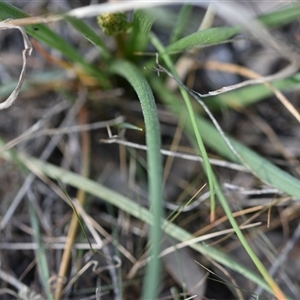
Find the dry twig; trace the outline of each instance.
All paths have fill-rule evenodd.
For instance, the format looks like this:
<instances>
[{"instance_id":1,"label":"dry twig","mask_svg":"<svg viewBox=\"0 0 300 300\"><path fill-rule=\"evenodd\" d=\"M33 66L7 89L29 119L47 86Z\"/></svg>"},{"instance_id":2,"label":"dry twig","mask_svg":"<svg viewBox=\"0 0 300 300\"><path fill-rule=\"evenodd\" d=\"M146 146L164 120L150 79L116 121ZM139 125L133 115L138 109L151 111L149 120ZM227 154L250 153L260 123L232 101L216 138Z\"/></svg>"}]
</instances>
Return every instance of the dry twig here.
<instances>
[{"instance_id":1,"label":"dry twig","mask_svg":"<svg viewBox=\"0 0 300 300\"><path fill-rule=\"evenodd\" d=\"M23 38L24 46L24 50L22 51L23 63L22 68L17 85L13 91L10 95L4 102L0 103L0 110L6 109L12 105L18 96L25 78L25 74L27 62L27 58L31 55L32 51L32 46L30 41L23 27L17 26L10 23L9 24L7 19L6 21L0 22L0 30L14 29L18 29L21 33Z\"/></svg>"}]
</instances>

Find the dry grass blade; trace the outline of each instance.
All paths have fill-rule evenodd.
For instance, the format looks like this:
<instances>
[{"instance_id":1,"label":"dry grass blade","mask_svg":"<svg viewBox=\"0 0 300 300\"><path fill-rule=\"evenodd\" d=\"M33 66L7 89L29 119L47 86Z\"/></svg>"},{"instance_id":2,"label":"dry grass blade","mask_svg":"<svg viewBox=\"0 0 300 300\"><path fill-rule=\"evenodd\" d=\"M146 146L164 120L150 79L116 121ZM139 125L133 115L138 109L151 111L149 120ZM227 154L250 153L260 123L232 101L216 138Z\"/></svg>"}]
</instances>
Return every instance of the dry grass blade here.
<instances>
[{"instance_id":1,"label":"dry grass blade","mask_svg":"<svg viewBox=\"0 0 300 300\"><path fill-rule=\"evenodd\" d=\"M231 86L223 87L215 91L212 91L207 94L202 94L196 93L200 95L198 96L205 97L219 95L243 87L255 84L263 84L272 91L273 91L278 99L295 118L300 122L300 115L297 110L283 94L283 93L273 86L270 82L281 79L286 78L296 72L298 68L295 64L291 64L287 67L279 72L273 75L263 77L257 73L245 67L238 66L233 64L211 61L204 64L205 67L211 69L215 69L227 72L234 73L247 77L254 78Z\"/></svg>"},{"instance_id":2,"label":"dry grass blade","mask_svg":"<svg viewBox=\"0 0 300 300\"><path fill-rule=\"evenodd\" d=\"M285 68L277 73L269 76L263 77L253 71L251 71L251 73L250 77L253 77L254 79L247 80L243 82L234 85L223 87L217 90L208 92L207 94L198 94L202 97L206 97L218 95L231 91L247 86L252 85L264 83L264 84L273 81L281 79L286 78L292 75L298 70L298 66L294 65L295 64L291 64ZM250 74L250 70L248 70L248 74Z\"/></svg>"},{"instance_id":3,"label":"dry grass blade","mask_svg":"<svg viewBox=\"0 0 300 300\"><path fill-rule=\"evenodd\" d=\"M36 138L42 136L47 135L49 136L60 135L72 132L79 132L99 129L104 128L108 126L118 125L124 122L124 117L120 116L116 118L111 120L97 122L88 124L80 125L69 126L61 128L57 128L41 129L42 125L42 121L39 121L19 136L16 138L8 142L2 147L0 147L0 152L6 151L14 147L20 143L32 138ZM61 102L60 106L64 105Z\"/></svg>"},{"instance_id":4,"label":"dry grass blade","mask_svg":"<svg viewBox=\"0 0 300 300\"><path fill-rule=\"evenodd\" d=\"M13 29L18 29L21 33L23 38L24 46L24 50L22 51L23 63L21 71L17 85L13 91L10 95L4 102L0 103L0 110L6 109L12 105L18 96L19 93L25 78L25 74L27 62L27 58L31 55L32 51L32 46L30 41L23 27L16 26L8 23L5 21L1 22L0 23L0 30Z\"/></svg>"},{"instance_id":5,"label":"dry grass blade","mask_svg":"<svg viewBox=\"0 0 300 300\"><path fill-rule=\"evenodd\" d=\"M80 224L79 222L77 213L74 210L72 217L68 233L68 236L67 240L66 247L63 254L59 272L59 276L56 288L55 295L55 299L57 300L61 299L62 290L63 286L63 282L59 279L66 277L69 264L71 256L71 253L73 246L77 233L78 228ZM90 136L88 131L82 133L82 167L81 174L86 177L90 176L89 175L90 169ZM81 124L86 124L88 119L88 115L86 107L82 107L79 114L79 120ZM85 202L86 195L84 191L78 189L77 195L77 199L79 199L79 203L83 206Z\"/></svg>"},{"instance_id":6,"label":"dry grass blade","mask_svg":"<svg viewBox=\"0 0 300 300\"><path fill-rule=\"evenodd\" d=\"M26 179L24 183L15 197L11 204L7 210L0 223L0 229L3 229L9 221L26 193L28 189L36 177L32 174L30 174ZM81 93L78 98L76 105L73 105L71 109L69 111L65 119L62 123L61 125L64 126L68 124L75 116L80 109L83 104L85 100L85 93ZM60 136L56 136L55 138L51 140L45 148L40 157L43 160L47 160L51 154L53 150L57 145L61 137Z\"/></svg>"},{"instance_id":7,"label":"dry grass blade","mask_svg":"<svg viewBox=\"0 0 300 300\"><path fill-rule=\"evenodd\" d=\"M37 293L31 289L26 285L22 283L14 277L11 275L0 269L0 278L5 282L14 287L18 290L18 299L25 300L25 299L40 300L44 299L43 296Z\"/></svg>"},{"instance_id":8,"label":"dry grass blade","mask_svg":"<svg viewBox=\"0 0 300 300\"><path fill-rule=\"evenodd\" d=\"M187 160L203 162L203 158L199 156L178 152L171 151L169 150L162 149L160 150L161 154L172 157L175 157ZM109 143L107 144L115 143L129 147L133 148L147 151L147 146L134 143L116 138L117 137L112 137L108 139L101 139L100 141L103 143ZM218 159L210 158L209 160L212 165L214 165L235 170L246 172L249 172L246 168L241 165L222 160Z\"/></svg>"},{"instance_id":9,"label":"dry grass blade","mask_svg":"<svg viewBox=\"0 0 300 300\"><path fill-rule=\"evenodd\" d=\"M65 15L78 18L80 19L90 17L95 17L101 14L106 13L113 13L121 11L127 11L137 9L143 9L152 7L157 6L164 6L173 4L174 2L170 0L163 1L156 2L144 1L117 1L108 3L100 4L96 4L78 8L71 10L65 14L59 14L48 16L37 16L25 18L16 19L7 21L7 25L16 27L19 26L23 26L37 24L45 24L60 21L64 19ZM178 3L193 3L193 1L181 1ZM207 7L207 4L199 4L199 6Z\"/></svg>"}]
</instances>

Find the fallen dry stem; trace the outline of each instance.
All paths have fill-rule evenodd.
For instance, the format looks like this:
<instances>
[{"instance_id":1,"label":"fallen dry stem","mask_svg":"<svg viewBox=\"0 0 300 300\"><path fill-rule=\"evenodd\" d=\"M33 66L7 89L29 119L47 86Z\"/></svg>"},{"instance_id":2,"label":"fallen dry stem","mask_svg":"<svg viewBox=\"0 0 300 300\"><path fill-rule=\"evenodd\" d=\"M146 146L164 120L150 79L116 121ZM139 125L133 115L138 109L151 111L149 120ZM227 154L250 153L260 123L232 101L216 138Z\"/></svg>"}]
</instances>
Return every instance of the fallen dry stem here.
<instances>
[{"instance_id":1,"label":"fallen dry stem","mask_svg":"<svg viewBox=\"0 0 300 300\"><path fill-rule=\"evenodd\" d=\"M27 58L31 55L32 51L32 46L24 28L10 24L8 21L3 21L1 22L0 23L0 30L13 29L17 29L21 32L23 39L24 47L24 51L23 49L22 54L23 62L22 67L17 85L10 95L4 102L0 103L0 110L6 109L7 108L11 106L17 98L21 89L23 82L24 82L27 63Z\"/></svg>"},{"instance_id":2,"label":"fallen dry stem","mask_svg":"<svg viewBox=\"0 0 300 300\"><path fill-rule=\"evenodd\" d=\"M253 207L248 208L240 211L234 212L232 213L233 217L237 217L256 212L260 212L260 213L269 209L270 205L270 204L266 205L261 205ZM199 230L193 233L194 236L201 236L212 229L229 220L227 216L223 216L214 222ZM290 199L290 197L287 197L280 200L281 203Z\"/></svg>"},{"instance_id":3,"label":"fallen dry stem","mask_svg":"<svg viewBox=\"0 0 300 300\"><path fill-rule=\"evenodd\" d=\"M203 162L203 158L198 155L193 155L180 152L175 152L168 150L161 149L160 151L163 155L177 157L183 159L194 161L198 161ZM100 141L103 143L109 143L107 144L115 143L120 144L137 149L144 150L146 151L148 149L147 146L134 143L119 139L118 137L112 137L108 139L101 139ZM210 163L213 165L232 169L245 172L249 172L248 171L244 166L226 161L212 158L209 158Z\"/></svg>"},{"instance_id":4,"label":"fallen dry stem","mask_svg":"<svg viewBox=\"0 0 300 300\"><path fill-rule=\"evenodd\" d=\"M63 253L56 287L55 294L55 299L57 300L61 299L63 286L63 282L59 279L66 277L69 264L71 256L71 252L73 247L79 226L79 222L77 214L73 212L69 229L68 236L65 249ZM90 168L90 136L89 131L83 131L81 136L82 138L82 164L81 175L87 177L89 176ZM88 123L88 116L87 107L83 106L79 113L79 123L84 124ZM78 190L77 194L77 198L82 207L84 206L86 194L83 190Z\"/></svg>"},{"instance_id":5,"label":"fallen dry stem","mask_svg":"<svg viewBox=\"0 0 300 300\"><path fill-rule=\"evenodd\" d=\"M208 61L203 64L199 64L209 69L222 71L232 73L238 74L245 77L252 78L251 80L245 81L241 83L222 88L204 95L199 94L200 96L205 97L210 96L217 95L240 88L245 86L262 83L274 93L279 100L286 108L296 119L300 123L300 114L297 110L283 94L283 93L271 84L270 81L272 81L285 78L295 73L299 68L293 64L291 64L287 67L274 75L263 77L259 74L245 67L233 64L214 61Z\"/></svg>"}]
</instances>

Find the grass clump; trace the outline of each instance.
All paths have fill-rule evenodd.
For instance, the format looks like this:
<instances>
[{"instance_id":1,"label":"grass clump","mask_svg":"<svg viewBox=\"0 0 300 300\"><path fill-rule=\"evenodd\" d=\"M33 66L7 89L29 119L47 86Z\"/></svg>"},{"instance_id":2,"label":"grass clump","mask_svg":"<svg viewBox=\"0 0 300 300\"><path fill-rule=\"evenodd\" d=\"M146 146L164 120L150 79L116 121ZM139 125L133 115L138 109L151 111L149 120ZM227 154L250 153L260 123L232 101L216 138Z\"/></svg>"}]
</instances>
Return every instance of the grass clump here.
<instances>
[{"instance_id":1,"label":"grass clump","mask_svg":"<svg viewBox=\"0 0 300 300\"><path fill-rule=\"evenodd\" d=\"M292 228L298 213L289 213L300 197L298 158L282 144L283 133L271 122L261 119L252 110L264 111L268 100L285 112L280 124L292 123L296 127L300 118L296 107L280 90L291 93L299 89L297 56L292 45L272 36L269 31L280 34L282 25L292 27L298 16L299 5L288 6L253 18L240 4L234 10L229 3L218 19L212 7L198 7L186 4L173 8L149 8L155 4L137 3L135 7L126 1L73 9L61 14L30 17L29 12L0 1L0 17L3 29L24 27L38 53L27 59L27 72L21 93L11 109L1 111L5 118L22 124L21 109L32 112L24 130L12 133L0 124L3 170L1 177L8 182L13 171L21 175L10 194L5 186L1 187L5 200L1 208L0 226L5 237L1 245L3 258L8 258L9 248L22 257L25 248L30 252L26 266L17 266L9 259L0 267L1 292L25 299L29 295L38 299L81 299L85 297L125 299L159 299L165 297L184 299L195 294L198 298L213 297L213 277L221 278L223 294L230 293L241 299L250 295L283 299L294 296L298 286L275 280L274 263L276 256L286 259L291 248L280 254L276 251L276 240L267 232L273 227L275 232L282 225L274 220L288 213L287 222ZM260 48L274 50L278 66L284 58L286 66L271 74L260 74L251 68L251 55L238 55L240 41L248 43L251 53L254 43L260 43ZM247 123L257 134L254 152L249 141L252 134L245 129L240 116L257 121ZM229 50L234 54L228 62L210 61L211 54ZM198 262L206 267L196 269L197 274L191 274L179 257ZM225 86L216 71L234 75L241 81ZM6 86L0 87L1 98L9 97L16 83L9 79ZM168 20L158 20L162 10L178 22L168 24ZM188 284L196 276L202 289ZM167 235L174 238L173 246L166 246ZM165 147L169 147L171 156L163 157ZM267 239L268 249L257 251ZM249 204L256 199L261 202L250 209ZM20 102L21 96L30 98L35 101ZM67 25L67 32L60 31L59 24ZM182 290L170 294L170 286ZM211 243L219 234L225 238ZM36 67L35 62L43 62L43 68ZM269 201L264 202L263 194L269 195ZM43 97L49 97L49 103L42 101ZM231 19L234 25L227 24L226 19ZM176 82L176 88L170 83L171 79ZM270 144L266 144L264 136L268 137ZM243 14L243 21L235 12ZM10 59L8 42L6 53ZM275 113L269 107L266 113ZM196 252L187 252L187 246ZM272 155L265 151L271 147ZM162 23L169 28L166 33ZM278 204L285 206L281 212Z\"/></svg>"}]
</instances>

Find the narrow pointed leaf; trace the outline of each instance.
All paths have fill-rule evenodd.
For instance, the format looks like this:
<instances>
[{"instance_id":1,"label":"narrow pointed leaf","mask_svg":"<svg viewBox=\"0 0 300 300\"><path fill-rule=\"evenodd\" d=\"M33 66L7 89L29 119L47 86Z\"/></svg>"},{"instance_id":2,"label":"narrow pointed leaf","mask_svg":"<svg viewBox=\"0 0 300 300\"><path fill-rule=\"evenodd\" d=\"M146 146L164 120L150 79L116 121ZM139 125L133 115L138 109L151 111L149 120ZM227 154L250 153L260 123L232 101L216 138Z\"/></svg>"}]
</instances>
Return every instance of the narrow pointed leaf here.
<instances>
[{"instance_id":1,"label":"narrow pointed leaf","mask_svg":"<svg viewBox=\"0 0 300 300\"><path fill-rule=\"evenodd\" d=\"M154 219L157 222L153 222L151 229L151 235L150 239L151 243L150 252L153 258L151 264L148 265L145 282L143 299L156 299L158 295L160 271L160 264L159 255L161 247L162 230L161 229L161 221L163 216L162 179L162 159L160 151L161 145L161 140L158 116L155 102L152 91L148 83L139 70L129 62L120 60L113 63L110 69L113 72L125 78L132 86L136 92L140 101L144 118L146 130L147 158L149 181L149 191L151 207Z\"/></svg>"},{"instance_id":2,"label":"narrow pointed leaf","mask_svg":"<svg viewBox=\"0 0 300 300\"><path fill-rule=\"evenodd\" d=\"M183 38L177 41L166 48L166 53L180 52L192 47L197 46L209 46L218 44L223 42L231 38L238 33L238 29L234 27L221 27L219 28L211 28L194 33Z\"/></svg>"}]
</instances>

